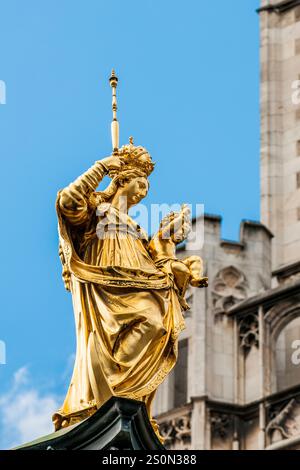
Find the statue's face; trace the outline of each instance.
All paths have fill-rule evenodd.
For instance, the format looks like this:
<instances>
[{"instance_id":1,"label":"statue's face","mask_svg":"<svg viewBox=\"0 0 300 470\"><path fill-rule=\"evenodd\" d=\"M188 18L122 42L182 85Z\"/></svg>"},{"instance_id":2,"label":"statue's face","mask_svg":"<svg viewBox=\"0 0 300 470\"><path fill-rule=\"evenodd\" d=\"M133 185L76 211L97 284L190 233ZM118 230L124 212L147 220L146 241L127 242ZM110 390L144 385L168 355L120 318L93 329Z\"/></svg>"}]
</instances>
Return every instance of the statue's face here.
<instances>
[{"instance_id":1,"label":"statue's face","mask_svg":"<svg viewBox=\"0 0 300 470\"><path fill-rule=\"evenodd\" d=\"M149 187L148 180L144 177L137 177L130 180L130 181L126 183L124 189L126 193L128 206L131 206L136 204L140 202L147 194Z\"/></svg>"}]
</instances>

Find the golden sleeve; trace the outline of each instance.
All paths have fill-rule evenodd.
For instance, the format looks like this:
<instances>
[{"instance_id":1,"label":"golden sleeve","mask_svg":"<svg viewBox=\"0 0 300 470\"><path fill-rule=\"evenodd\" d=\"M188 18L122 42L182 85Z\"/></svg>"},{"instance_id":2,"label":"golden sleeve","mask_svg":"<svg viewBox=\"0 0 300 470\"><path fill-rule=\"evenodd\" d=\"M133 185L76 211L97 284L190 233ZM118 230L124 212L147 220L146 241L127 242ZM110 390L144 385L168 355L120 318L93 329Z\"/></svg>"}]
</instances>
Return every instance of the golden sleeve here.
<instances>
[{"instance_id":1,"label":"golden sleeve","mask_svg":"<svg viewBox=\"0 0 300 470\"><path fill-rule=\"evenodd\" d=\"M98 160L91 168L60 192L59 201L59 205L61 212L68 220L68 221L74 225L80 225L86 222L90 218L88 200L92 192L96 190L97 187L107 172L106 167Z\"/></svg>"}]
</instances>

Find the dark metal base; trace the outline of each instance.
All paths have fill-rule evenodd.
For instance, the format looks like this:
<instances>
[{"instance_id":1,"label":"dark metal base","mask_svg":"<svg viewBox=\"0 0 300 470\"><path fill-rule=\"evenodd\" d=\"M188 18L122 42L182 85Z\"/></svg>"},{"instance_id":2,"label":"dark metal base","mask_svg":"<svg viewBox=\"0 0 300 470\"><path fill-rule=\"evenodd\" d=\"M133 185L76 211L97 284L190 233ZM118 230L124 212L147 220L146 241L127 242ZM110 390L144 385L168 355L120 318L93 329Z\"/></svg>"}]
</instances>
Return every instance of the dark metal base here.
<instances>
[{"instance_id":1,"label":"dark metal base","mask_svg":"<svg viewBox=\"0 0 300 470\"><path fill-rule=\"evenodd\" d=\"M150 423L144 403L126 398L112 397L96 412L92 416L78 424L74 425L15 448L15 450L164 450L164 447L157 437Z\"/></svg>"}]
</instances>

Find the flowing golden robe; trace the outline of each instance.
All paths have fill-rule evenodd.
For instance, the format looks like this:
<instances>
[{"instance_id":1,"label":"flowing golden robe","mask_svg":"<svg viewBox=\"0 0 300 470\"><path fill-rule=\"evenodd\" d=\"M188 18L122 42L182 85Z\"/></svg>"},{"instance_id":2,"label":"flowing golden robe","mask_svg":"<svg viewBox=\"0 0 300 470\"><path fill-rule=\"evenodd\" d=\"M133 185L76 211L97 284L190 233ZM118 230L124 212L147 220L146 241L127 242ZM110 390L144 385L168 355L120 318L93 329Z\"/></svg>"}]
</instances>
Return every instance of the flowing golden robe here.
<instances>
[{"instance_id":1,"label":"flowing golden robe","mask_svg":"<svg viewBox=\"0 0 300 470\"><path fill-rule=\"evenodd\" d=\"M60 254L63 265L63 276L67 287L72 294L76 326L77 349L73 375L63 406L54 417L56 428L74 423L91 414L113 395L144 401L151 420L151 405L156 389L177 362L177 338L184 325L181 308L172 276L156 267L147 250L147 237L142 230L127 214L121 213L109 203L101 203L97 212L89 207L88 201L90 194L94 191L105 174L105 167L98 161L94 166L66 188L58 193L57 203L60 243Z\"/></svg>"}]
</instances>

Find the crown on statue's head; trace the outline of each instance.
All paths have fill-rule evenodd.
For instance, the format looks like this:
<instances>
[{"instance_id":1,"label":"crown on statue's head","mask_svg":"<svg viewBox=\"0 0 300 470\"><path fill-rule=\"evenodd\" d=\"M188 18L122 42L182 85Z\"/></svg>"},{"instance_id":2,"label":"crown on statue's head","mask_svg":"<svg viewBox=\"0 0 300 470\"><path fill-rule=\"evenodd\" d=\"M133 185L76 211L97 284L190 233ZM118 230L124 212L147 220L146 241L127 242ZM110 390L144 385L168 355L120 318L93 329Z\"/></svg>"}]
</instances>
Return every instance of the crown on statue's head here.
<instances>
[{"instance_id":1,"label":"crown on statue's head","mask_svg":"<svg viewBox=\"0 0 300 470\"><path fill-rule=\"evenodd\" d=\"M122 146L118 151L118 155L122 164L122 170L111 170L108 174L112 177L118 174L121 174L128 171L136 171L140 174L146 177L150 175L154 168L155 163L153 162L149 153L144 147L140 146L134 146L132 137L129 138L129 144Z\"/></svg>"}]
</instances>

